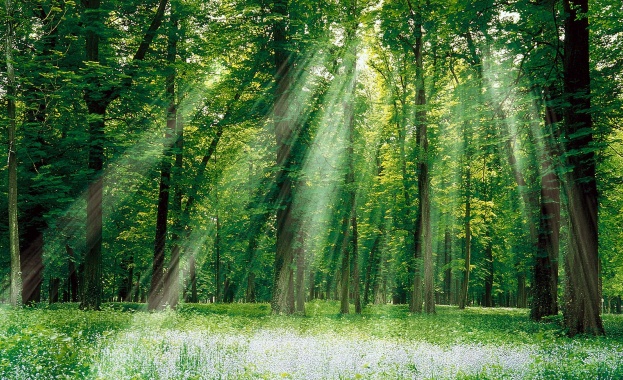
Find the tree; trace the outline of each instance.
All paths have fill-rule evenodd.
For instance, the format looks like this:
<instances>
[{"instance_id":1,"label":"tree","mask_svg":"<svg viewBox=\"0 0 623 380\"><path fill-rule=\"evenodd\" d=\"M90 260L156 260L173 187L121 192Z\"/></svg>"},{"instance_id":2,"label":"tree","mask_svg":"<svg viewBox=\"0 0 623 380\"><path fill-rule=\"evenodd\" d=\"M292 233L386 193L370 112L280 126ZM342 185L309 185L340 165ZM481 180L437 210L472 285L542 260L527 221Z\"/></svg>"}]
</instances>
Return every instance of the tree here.
<instances>
[{"instance_id":1,"label":"tree","mask_svg":"<svg viewBox=\"0 0 623 380\"><path fill-rule=\"evenodd\" d=\"M177 55L178 23L177 16L173 4L170 7L170 30L168 34L167 54L166 61L170 65L168 74L166 78L166 94L168 102L166 113L166 124L164 144L164 153L161 161L159 190L154 252L151 283L149 292L148 309L153 310L164 308L163 300L175 307L177 300L173 295L179 295L177 279L178 275L179 249L172 255L170 271L164 272L165 251L167 236L167 227L169 215L169 202L171 187L171 161L173 154L173 148L181 138L178 129L175 64Z\"/></svg>"},{"instance_id":2,"label":"tree","mask_svg":"<svg viewBox=\"0 0 623 380\"><path fill-rule=\"evenodd\" d=\"M276 0L273 4L272 12L275 18L272 28L273 34L275 79L274 102L273 114L277 147L277 156L276 163L278 170L276 180L277 191L276 208L276 246L273 289L273 294L271 306L273 313L282 314L280 313L290 314L294 312L290 305L294 301L289 299L289 288L292 281L292 275L291 267L293 259L293 248L297 227L297 220L292 211L293 179L289 174L293 171L292 152L292 146L296 137L295 125L288 114L290 105L293 69L291 53L288 44L287 28L289 15L288 8L288 0Z\"/></svg>"},{"instance_id":3,"label":"tree","mask_svg":"<svg viewBox=\"0 0 623 380\"><path fill-rule=\"evenodd\" d=\"M17 180L16 133L16 81L13 63L14 19L16 14L12 0L5 0L6 20L5 52L7 75L7 104L8 128L8 147L9 193L8 197L9 231L9 239L11 263L10 296L10 304L14 306L20 306L22 302L22 286L19 243L18 217Z\"/></svg>"},{"instance_id":4,"label":"tree","mask_svg":"<svg viewBox=\"0 0 623 380\"><path fill-rule=\"evenodd\" d=\"M89 137L89 149L88 168L90 172L86 212L86 251L84 266L84 282L83 289L84 293L80 308L98 310L102 299L102 233L103 229L102 214L103 181L105 129L105 117L109 105L121 95L121 91L132 85L132 75L127 73L124 78L115 83L106 82L106 77L101 71L100 44L104 30L104 23L101 16L100 7L100 0L83 0L85 24L90 26L86 31L86 44L85 48L86 68L84 98L88 111ZM162 21L168 0L160 0L153 19L133 57L133 62L143 60L153 40Z\"/></svg>"},{"instance_id":5,"label":"tree","mask_svg":"<svg viewBox=\"0 0 623 380\"><path fill-rule=\"evenodd\" d=\"M563 4L566 16L564 28L565 33L563 70L564 74L564 90L568 104L564 109L564 117L566 140L566 160L569 170L566 174L564 183L567 199L567 207L569 218L569 248L565 260L566 281L564 319L569 335L584 333L603 335L604 329L600 314L601 291L599 274L598 233L598 199L596 175L595 149L593 145L594 133L592 118L590 111L589 27L588 18L589 5L587 0L573 1L565 0Z\"/></svg>"}]
</instances>

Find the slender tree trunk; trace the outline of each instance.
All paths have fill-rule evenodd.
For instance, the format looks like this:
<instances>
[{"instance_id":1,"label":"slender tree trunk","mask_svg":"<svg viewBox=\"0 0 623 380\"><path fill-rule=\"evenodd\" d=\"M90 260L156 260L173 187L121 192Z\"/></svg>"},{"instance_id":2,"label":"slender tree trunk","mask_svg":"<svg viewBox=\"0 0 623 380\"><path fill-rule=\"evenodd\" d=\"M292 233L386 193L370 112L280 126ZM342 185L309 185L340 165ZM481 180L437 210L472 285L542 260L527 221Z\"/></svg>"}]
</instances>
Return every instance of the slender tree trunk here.
<instances>
[{"instance_id":1,"label":"slender tree trunk","mask_svg":"<svg viewBox=\"0 0 623 380\"><path fill-rule=\"evenodd\" d=\"M601 291L600 282L598 247L598 196L596 180L596 166L593 142L594 131L590 109L590 89L588 0L568 1L563 2L566 17L565 26L563 73L564 71L564 91L567 96L567 105L564 111L564 117L567 141L567 166L571 169L566 175L566 187L569 221L569 251L565 259L566 286L564 316L564 321L570 336L580 333L603 335L604 329L600 314Z\"/></svg>"},{"instance_id":2,"label":"slender tree trunk","mask_svg":"<svg viewBox=\"0 0 623 380\"><path fill-rule=\"evenodd\" d=\"M340 314L349 314L349 290L350 268L350 260L349 256L350 250L349 243L349 226L348 215L345 215L342 223L343 233L342 254L341 275L340 286L341 284L340 298Z\"/></svg>"},{"instance_id":3,"label":"slender tree trunk","mask_svg":"<svg viewBox=\"0 0 623 380\"><path fill-rule=\"evenodd\" d=\"M494 273L493 250L493 240L492 228L489 216L490 211L489 206L485 205L483 217L483 223L486 229L485 236L486 245L484 251L484 267L485 271L484 282L484 293L482 306L487 307L493 307L493 293ZM487 184L487 180L486 175L487 167L486 154L483 157L483 162L482 181L484 185L483 195L485 199L490 201L491 193L490 187Z\"/></svg>"},{"instance_id":4,"label":"slender tree trunk","mask_svg":"<svg viewBox=\"0 0 623 380\"><path fill-rule=\"evenodd\" d=\"M485 263L486 269L484 286L485 290L483 304L484 307L494 307L493 295L492 290L493 290L494 276L493 253L493 243L492 245L490 230L487 234L488 241L485 250Z\"/></svg>"},{"instance_id":5,"label":"slender tree trunk","mask_svg":"<svg viewBox=\"0 0 623 380\"><path fill-rule=\"evenodd\" d=\"M65 244L65 248L68 255L68 276L69 290L71 302L78 302L79 288L79 278L75 263L75 257L73 249L68 245L70 244Z\"/></svg>"},{"instance_id":6,"label":"slender tree trunk","mask_svg":"<svg viewBox=\"0 0 623 380\"><path fill-rule=\"evenodd\" d=\"M468 290L471 262L471 187L471 170L468 166L466 170L466 185L465 215L464 219L465 223L465 255L463 277L458 305L460 309L464 309L468 303Z\"/></svg>"},{"instance_id":7,"label":"slender tree trunk","mask_svg":"<svg viewBox=\"0 0 623 380\"><path fill-rule=\"evenodd\" d=\"M355 180L355 158L354 154L355 132L354 106L356 93L357 71L357 42L355 34L357 26L355 22L356 18L357 0L352 0L350 6L350 12L349 16L352 23L347 31L346 42L348 50L345 60L346 68L345 73L347 84L343 105L344 113L344 121L347 138L347 155L348 165L345 184L348 202L347 206L349 210L347 232L345 236L345 244L343 248L345 260L342 267L342 313L348 313L349 295L348 291L350 282L349 273L352 265L353 298L355 306L355 312L361 314L360 287L360 277L358 261L357 208L357 184Z\"/></svg>"},{"instance_id":8,"label":"slender tree trunk","mask_svg":"<svg viewBox=\"0 0 623 380\"><path fill-rule=\"evenodd\" d=\"M305 315L305 264L305 252L303 242L302 234L299 234L296 252L296 311L298 314Z\"/></svg>"},{"instance_id":9,"label":"slender tree trunk","mask_svg":"<svg viewBox=\"0 0 623 380\"><path fill-rule=\"evenodd\" d=\"M133 253L122 258L121 265L121 269L125 271L124 277L122 278L118 293L119 300L122 302L129 302L132 297L133 284L134 270L134 260Z\"/></svg>"},{"instance_id":10,"label":"slender tree trunk","mask_svg":"<svg viewBox=\"0 0 623 380\"><path fill-rule=\"evenodd\" d=\"M446 268L444 272L444 291L446 304L450 305L453 299L452 296L452 269L450 266L452 259L452 238L449 224L447 219L446 224L444 236L444 267Z\"/></svg>"},{"instance_id":11,"label":"slender tree trunk","mask_svg":"<svg viewBox=\"0 0 623 380\"><path fill-rule=\"evenodd\" d=\"M178 118L175 84L177 80L176 70L174 66L177 58L177 48L179 29L178 18L175 7L173 2L170 7L170 28L168 37L167 56L167 62L172 66L168 69L171 70L166 80L167 84L166 89L169 99L169 104L167 112L170 115L167 120L168 129L174 132L175 139L171 153L174 154L174 165L171 172L173 191L173 199L171 205L171 213L173 220L171 239L171 255L169 265L164 277L165 301L170 307L175 308L179 302L180 294L179 272L180 250L179 241L182 228L181 223L182 197L183 194L181 182L183 173L183 124Z\"/></svg>"},{"instance_id":12,"label":"slender tree trunk","mask_svg":"<svg viewBox=\"0 0 623 380\"><path fill-rule=\"evenodd\" d=\"M355 313L360 314L362 313L362 309L360 291L360 275L358 253L358 235L357 220L356 209L354 209L351 214L352 234L352 248L353 252L352 256L353 268L353 294L355 310Z\"/></svg>"},{"instance_id":13,"label":"slender tree trunk","mask_svg":"<svg viewBox=\"0 0 623 380\"><path fill-rule=\"evenodd\" d=\"M216 220L216 232L214 244L215 256L215 302L221 302L221 263L220 240L220 219L217 211Z\"/></svg>"},{"instance_id":14,"label":"slender tree trunk","mask_svg":"<svg viewBox=\"0 0 623 380\"><path fill-rule=\"evenodd\" d=\"M164 307L164 302L173 302L177 304L177 299L173 300L170 292L173 291L179 298L179 292L177 283L179 252L171 261L175 273L165 274L164 268L168 221L169 199L171 184L171 163L173 147L177 141L177 112L176 91L175 87L176 77L174 65L176 60L177 50L177 19L173 7L171 7L170 16L171 27L168 38L167 59L170 71L166 78L166 93L169 103L166 114L166 124L163 157L161 163L161 172L158 201L154 253L152 267L152 276L148 304L148 310L156 310Z\"/></svg>"},{"instance_id":15,"label":"slender tree trunk","mask_svg":"<svg viewBox=\"0 0 623 380\"><path fill-rule=\"evenodd\" d=\"M310 268L308 277L309 279L309 301L313 300L317 298L318 298L318 289L315 283L315 278L316 272L314 268Z\"/></svg>"},{"instance_id":16,"label":"slender tree trunk","mask_svg":"<svg viewBox=\"0 0 623 380\"><path fill-rule=\"evenodd\" d=\"M157 213L156 228L151 282L148 299L148 310L158 310L164 307L163 302L165 298L164 291L164 267L167 230L169 199L171 175L171 141L174 135L176 127L175 110L174 98L169 100L171 105L167 111L167 126L165 134L165 141L164 156L161 162L160 179ZM173 83L167 83L167 96L174 96Z\"/></svg>"},{"instance_id":17,"label":"slender tree trunk","mask_svg":"<svg viewBox=\"0 0 623 380\"><path fill-rule=\"evenodd\" d=\"M13 306L20 306L22 302L22 284L20 258L18 219L17 169L16 146L16 107L15 103L16 93L16 82L13 61L14 20L15 14L12 0L5 0L5 4L7 17L5 43L5 51L7 71L7 86L6 90L7 98L8 136L8 167L9 175L8 186L9 190L8 199L9 229L9 246L11 265L10 294L10 304Z\"/></svg>"}]
</instances>

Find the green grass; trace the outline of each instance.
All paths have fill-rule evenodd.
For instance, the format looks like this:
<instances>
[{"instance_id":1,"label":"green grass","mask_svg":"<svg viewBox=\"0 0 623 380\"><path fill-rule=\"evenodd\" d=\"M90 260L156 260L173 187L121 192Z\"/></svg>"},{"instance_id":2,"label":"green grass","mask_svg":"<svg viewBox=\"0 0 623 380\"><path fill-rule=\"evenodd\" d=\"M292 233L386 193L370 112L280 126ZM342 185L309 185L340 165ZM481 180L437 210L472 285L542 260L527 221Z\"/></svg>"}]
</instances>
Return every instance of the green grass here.
<instances>
[{"instance_id":1,"label":"green grass","mask_svg":"<svg viewBox=\"0 0 623 380\"><path fill-rule=\"evenodd\" d=\"M458 378L463 379L623 379L623 315L604 315L607 337L566 337L557 317L545 323L535 323L529 320L526 310L472 308L461 311L453 307L438 306L436 315L411 315L406 307L387 305L370 307L361 315L340 315L338 303L317 301L307 304L307 316L271 316L268 304L198 305L182 304L177 311L148 313L141 304L106 304L101 312L81 312L75 304L33 307L20 310L0 306L0 379L246 379L315 378L342 379L428 379Z\"/></svg>"}]
</instances>

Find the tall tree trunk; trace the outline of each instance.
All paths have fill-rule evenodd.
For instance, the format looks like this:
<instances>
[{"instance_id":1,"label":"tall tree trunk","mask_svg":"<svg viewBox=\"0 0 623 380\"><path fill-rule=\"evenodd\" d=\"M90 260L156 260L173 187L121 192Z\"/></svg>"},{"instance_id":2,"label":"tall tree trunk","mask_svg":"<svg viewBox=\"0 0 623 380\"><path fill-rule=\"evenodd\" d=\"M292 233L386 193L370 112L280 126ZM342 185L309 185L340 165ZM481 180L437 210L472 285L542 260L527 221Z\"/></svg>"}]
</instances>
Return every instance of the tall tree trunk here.
<instances>
[{"instance_id":1,"label":"tall tree trunk","mask_svg":"<svg viewBox=\"0 0 623 380\"><path fill-rule=\"evenodd\" d=\"M537 244L537 251L534 269L533 301L531 307L531 319L538 321L544 316L558 315L558 266L560 223L560 183L554 161L558 154L555 145L560 136L556 131L559 118L555 110L546 99L545 114L545 125L548 136L543 143L543 153L541 159L541 194L540 209L539 232Z\"/></svg>"},{"instance_id":2,"label":"tall tree trunk","mask_svg":"<svg viewBox=\"0 0 623 380\"><path fill-rule=\"evenodd\" d=\"M419 234L417 238L420 243L416 245L421 251L416 253L416 257L422 257L424 266L424 309L427 314L435 314L434 283L430 210L431 205L430 196L429 159L427 130L426 101L424 82L422 17L420 8L414 16L415 22L415 43L414 52L416 63L416 124L418 129L417 146L419 151L418 158L418 185L420 216ZM415 282L414 287L414 295L420 285ZM415 278L419 282L419 277L416 273ZM416 272L419 266L416 262Z\"/></svg>"},{"instance_id":3,"label":"tall tree trunk","mask_svg":"<svg viewBox=\"0 0 623 380\"><path fill-rule=\"evenodd\" d=\"M98 310L102 301L102 286L101 282L102 274L102 200L103 182L102 175L104 159L104 133L106 109L112 100L107 98L101 93L102 79L95 69L86 75L87 86L84 92L84 97L89 115L89 134L88 153L89 185L87 193L86 250L84 265L81 308L91 310ZM86 0L82 2L86 8L85 17L85 25L92 25L86 32L86 60L95 66L99 64L99 53L100 37L99 32L104 27L100 17L100 0Z\"/></svg>"},{"instance_id":4,"label":"tall tree trunk","mask_svg":"<svg viewBox=\"0 0 623 380\"><path fill-rule=\"evenodd\" d=\"M169 72L166 78L166 95L169 102L166 113L166 124L163 155L161 167L157 214L152 273L148 302L148 310L155 310L163 308L165 303L173 302L176 306L178 299L173 300L172 291L179 297L179 291L177 282L178 276L178 266L179 254L170 259L175 273L165 272L165 250L166 246L169 212L169 203L171 184L171 174L173 150L178 140L177 121L177 107L175 81L176 82L175 64L177 52L177 33L178 21L172 5L170 11L170 28L167 47L167 61L169 65Z\"/></svg>"},{"instance_id":5,"label":"tall tree trunk","mask_svg":"<svg viewBox=\"0 0 623 380\"><path fill-rule=\"evenodd\" d=\"M287 34L289 13L288 8L288 0L274 0L272 14L276 17L272 26L274 47L275 79L274 106L273 111L277 152L276 165L278 169L276 180L277 192L276 207L276 251L274 267L273 292L271 303L272 312L276 314L291 314L294 310L290 310L288 300L290 291L289 287L291 283L291 267L294 255L293 248L295 233L298 228L297 221L292 212L293 183L290 174L294 168L292 153L293 141L296 137L294 122L289 118L290 94L292 83L292 59L288 47L289 43Z\"/></svg>"},{"instance_id":6,"label":"tall tree trunk","mask_svg":"<svg viewBox=\"0 0 623 380\"><path fill-rule=\"evenodd\" d=\"M354 154L355 134L354 104L356 95L357 69L357 42L355 34L357 26L355 22L356 18L357 0L351 0L348 20L352 23L348 27L346 39L347 50L345 60L346 69L345 74L347 85L345 91L343 104L344 116L344 127L346 131L346 138L347 171L345 181L345 188L347 195L347 206L348 210L347 231L344 238L345 242L343 247L344 257L342 268L342 313L348 313L350 276L351 263L352 269L353 298L356 313L361 313L360 286L360 276L358 262L357 210L357 184L355 180L355 158Z\"/></svg>"},{"instance_id":7,"label":"tall tree trunk","mask_svg":"<svg viewBox=\"0 0 623 380\"><path fill-rule=\"evenodd\" d=\"M564 31L564 59L563 63L564 81L564 91L567 97L567 105L564 111L565 130L567 141L567 166L571 169L566 173L565 183L567 196L569 221L569 249L565 262L566 284L564 321L570 336L583 332L603 336L604 330L600 314L601 291L599 275L598 236L598 196L596 180L596 166L593 142L593 125L590 110L590 89L588 0L575 1L563 0L566 17Z\"/></svg>"},{"instance_id":8,"label":"tall tree trunk","mask_svg":"<svg viewBox=\"0 0 623 380\"><path fill-rule=\"evenodd\" d=\"M154 252L152 264L152 274L148 300L148 310L158 310L164 307L163 301L165 297L163 288L164 282L164 269L165 253L167 230L171 166L171 155L170 142L173 137L171 130L175 131L175 113L169 109L167 113L167 126L165 138L165 151L164 156L161 162L160 181L158 199ZM174 100L169 101L174 102Z\"/></svg>"},{"instance_id":9,"label":"tall tree trunk","mask_svg":"<svg viewBox=\"0 0 623 380\"><path fill-rule=\"evenodd\" d=\"M221 302L221 277L222 279L221 268L220 233L221 228L219 215L217 210L216 221L216 232L214 244L215 256L215 302Z\"/></svg>"},{"instance_id":10,"label":"tall tree trunk","mask_svg":"<svg viewBox=\"0 0 623 380\"><path fill-rule=\"evenodd\" d=\"M182 210L182 202L183 192L182 188L183 164L183 122L178 118L175 85L177 78L174 66L177 58L177 45L179 37L179 24L174 2L170 7L170 28L168 37L167 60L171 66L171 71L167 78L167 93L169 94L170 102L168 111L171 115L171 119L175 120L174 130L175 132L175 139L172 154L174 154L174 165L171 172L173 191L173 198L170 213L173 219L171 238L171 255L168 269L165 274L164 283L164 287L167 297L166 301L173 309L177 306L180 297L179 268L180 257L181 251L179 243L182 230L181 214Z\"/></svg>"},{"instance_id":11,"label":"tall tree trunk","mask_svg":"<svg viewBox=\"0 0 623 380\"><path fill-rule=\"evenodd\" d=\"M483 217L483 223L485 226L485 237L486 245L484 251L484 267L485 271L484 282L484 293L482 306L487 307L494 307L492 290L493 291L494 276L493 253L493 240L492 228L488 213L491 212L490 207L485 204L485 206ZM483 190L483 195L485 199L490 201L491 193L491 189L487 185L487 180L486 176L487 166L486 155L483 155L483 163L482 180L484 189Z\"/></svg>"},{"instance_id":12,"label":"tall tree trunk","mask_svg":"<svg viewBox=\"0 0 623 380\"><path fill-rule=\"evenodd\" d=\"M15 11L12 0L5 0L5 10L7 15L5 44L5 51L7 71L7 89L6 87L7 101L8 131L8 167L9 175L8 186L9 190L8 199L9 229L9 247L11 262L10 297L10 304L14 306L20 306L22 301L22 284L20 258L19 236L18 223L18 215L17 170L16 145L16 107L15 103L16 91L16 83L13 62L13 51L14 29L13 21L15 16Z\"/></svg>"}]
</instances>

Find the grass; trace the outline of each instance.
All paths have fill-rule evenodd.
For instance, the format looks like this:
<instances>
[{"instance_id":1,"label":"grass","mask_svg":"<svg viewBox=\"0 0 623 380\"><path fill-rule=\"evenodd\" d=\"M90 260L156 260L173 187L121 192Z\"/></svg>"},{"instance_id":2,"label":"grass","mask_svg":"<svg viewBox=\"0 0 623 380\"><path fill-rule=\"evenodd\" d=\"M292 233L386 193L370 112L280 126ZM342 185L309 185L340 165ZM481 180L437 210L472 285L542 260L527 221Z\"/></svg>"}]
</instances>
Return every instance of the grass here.
<instances>
[{"instance_id":1,"label":"grass","mask_svg":"<svg viewBox=\"0 0 623 380\"><path fill-rule=\"evenodd\" d=\"M80 312L75 304L33 307L20 310L0 306L0 379L345 379L623 379L623 315L604 315L607 337L566 337L556 318L546 323L535 323L529 320L526 310L472 308L461 311L453 307L438 306L438 315L410 315L406 307L386 305L367 308L363 315L338 315L338 303L317 301L307 304L307 316L288 317L271 315L267 304L199 305L183 305L176 311L149 313L139 304L107 304L101 312Z\"/></svg>"}]
</instances>

